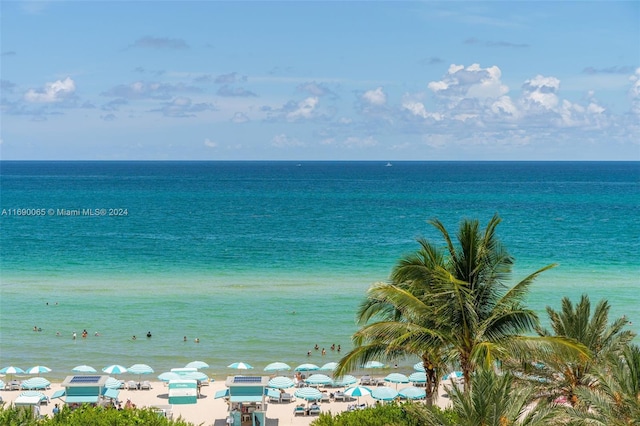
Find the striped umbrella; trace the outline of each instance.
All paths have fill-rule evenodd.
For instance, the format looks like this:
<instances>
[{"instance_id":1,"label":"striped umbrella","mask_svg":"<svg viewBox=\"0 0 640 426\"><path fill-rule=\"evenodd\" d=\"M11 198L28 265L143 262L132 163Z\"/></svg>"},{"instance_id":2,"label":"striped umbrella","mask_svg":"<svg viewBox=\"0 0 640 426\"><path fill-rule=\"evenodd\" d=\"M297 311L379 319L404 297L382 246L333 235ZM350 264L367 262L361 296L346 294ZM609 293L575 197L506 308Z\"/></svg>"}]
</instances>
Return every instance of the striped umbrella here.
<instances>
[{"instance_id":1,"label":"striped umbrella","mask_svg":"<svg viewBox=\"0 0 640 426\"><path fill-rule=\"evenodd\" d=\"M295 391L294 394L296 397L304 399L308 401L317 400L322 399L323 395L317 388L309 387L300 388Z\"/></svg>"},{"instance_id":2,"label":"striped umbrella","mask_svg":"<svg viewBox=\"0 0 640 426\"><path fill-rule=\"evenodd\" d=\"M424 372L415 372L408 376L410 382L415 383L426 383L426 373Z\"/></svg>"},{"instance_id":3,"label":"striped umbrella","mask_svg":"<svg viewBox=\"0 0 640 426\"><path fill-rule=\"evenodd\" d=\"M184 368L189 368L204 369L209 368L209 364L203 361L193 361L184 366L186 367Z\"/></svg>"},{"instance_id":4,"label":"striped umbrella","mask_svg":"<svg viewBox=\"0 0 640 426\"><path fill-rule=\"evenodd\" d=\"M338 364L337 362L330 362L326 363L322 366L318 369L320 370L325 371L331 371L335 370Z\"/></svg>"},{"instance_id":5,"label":"striped umbrella","mask_svg":"<svg viewBox=\"0 0 640 426\"><path fill-rule=\"evenodd\" d=\"M383 379L387 382L395 383L396 385L396 389L399 383L409 383L409 379L406 375L399 373L392 373L388 375Z\"/></svg>"},{"instance_id":6,"label":"striped umbrella","mask_svg":"<svg viewBox=\"0 0 640 426\"><path fill-rule=\"evenodd\" d=\"M351 375L346 375L338 379L334 380L333 382L333 386L338 387L342 387L351 385L356 383L358 380L357 378Z\"/></svg>"},{"instance_id":7,"label":"striped umbrella","mask_svg":"<svg viewBox=\"0 0 640 426\"><path fill-rule=\"evenodd\" d=\"M388 401L394 400L398 396L398 392L394 389L386 386L382 386L374 389L371 394L372 397L377 400Z\"/></svg>"},{"instance_id":8,"label":"striped umbrella","mask_svg":"<svg viewBox=\"0 0 640 426\"><path fill-rule=\"evenodd\" d=\"M172 380L179 380L183 378L180 374L173 372L164 372L157 376L158 379L164 382L168 382Z\"/></svg>"},{"instance_id":9,"label":"striped umbrella","mask_svg":"<svg viewBox=\"0 0 640 426\"><path fill-rule=\"evenodd\" d=\"M333 383L333 379L330 377L326 375L322 374L313 374L308 377L305 381L307 384L314 385L328 385Z\"/></svg>"},{"instance_id":10,"label":"striped umbrella","mask_svg":"<svg viewBox=\"0 0 640 426\"><path fill-rule=\"evenodd\" d=\"M34 377L23 381L21 385L22 389L34 390L39 389L48 389L51 383L46 379L42 377Z\"/></svg>"},{"instance_id":11,"label":"striped umbrella","mask_svg":"<svg viewBox=\"0 0 640 426\"><path fill-rule=\"evenodd\" d=\"M24 370L18 367L12 366L8 366L1 369L0 370L0 374L25 374Z\"/></svg>"},{"instance_id":12,"label":"striped umbrella","mask_svg":"<svg viewBox=\"0 0 640 426\"><path fill-rule=\"evenodd\" d=\"M416 371L421 372L425 372L425 369L422 361L420 361L413 365L413 369Z\"/></svg>"},{"instance_id":13,"label":"striped umbrella","mask_svg":"<svg viewBox=\"0 0 640 426\"><path fill-rule=\"evenodd\" d=\"M426 397L426 390L413 386L409 386L400 390L398 393L401 396L408 399L421 399Z\"/></svg>"},{"instance_id":14,"label":"striped umbrella","mask_svg":"<svg viewBox=\"0 0 640 426\"><path fill-rule=\"evenodd\" d=\"M186 379L202 381L207 381L210 379L209 378L205 373L197 371L193 371L195 372L188 372L181 374L180 373L181 378Z\"/></svg>"},{"instance_id":15,"label":"striped umbrella","mask_svg":"<svg viewBox=\"0 0 640 426\"><path fill-rule=\"evenodd\" d=\"M75 367L70 371L74 372L83 373L96 373L97 371L96 369L90 366L86 365L80 365Z\"/></svg>"},{"instance_id":16,"label":"striped umbrella","mask_svg":"<svg viewBox=\"0 0 640 426\"><path fill-rule=\"evenodd\" d=\"M32 375L35 374L37 375L51 372L52 370L49 368L45 366L37 365L26 370L26 374Z\"/></svg>"},{"instance_id":17,"label":"striped umbrella","mask_svg":"<svg viewBox=\"0 0 640 426\"><path fill-rule=\"evenodd\" d=\"M293 381L293 380L288 377L282 376L278 376L269 380L268 385L269 387L277 389L284 389L293 387L295 385Z\"/></svg>"},{"instance_id":18,"label":"striped umbrella","mask_svg":"<svg viewBox=\"0 0 640 426\"><path fill-rule=\"evenodd\" d=\"M358 406L359 404L359 398L362 396L366 396L371 394L371 390L367 387L361 386L354 386L349 388L344 391L344 394L351 397L356 397L358 401Z\"/></svg>"},{"instance_id":19,"label":"striped umbrella","mask_svg":"<svg viewBox=\"0 0 640 426\"><path fill-rule=\"evenodd\" d=\"M268 364L264 369L264 371L269 371L267 372L273 371L277 371L290 370L291 368L289 365L283 362L275 362Z\"/></svg>"},{"instance_id":20,"label":"striped umbrella","mask_svg":"<svg viewBox=\"0 0 640 426\"><path fill-rule=\"evenodd\" d=\"M112 389L118 389L122 386L122 382L121 381L117 379L112 377L108 377L106 381L104 386L107 388Z\"/></svg>"},{"instance_id":21,"label":"striped umbrella","mask_svg":"<svg viewBox=\"0 0 640 426\"><path fill-rule=\"evenodd\" d=\"M237 369L252 369L254 368L250 365L246 363L242 362L236 362L227 366L228 368Z\"/></svg>"},{"instance_id":22,"label":"striped umbrella","mask_svg":"<svg viewBox=\"0 0 640 426\"><path fill-rule=\"evenodd\" d=\"M133 365L127 369L127 372L134 374L142 375L143 374L150 374L154 373L154 370L149 365L143 364L135 364Z\"/></svg>"},{"instance_id":23,"label":"striped umbrella","mask_svg":"<svg viewBox=\"0 0 640 426\"><path fill-rule=\"evenodd\" d=\"M120 374L125 373L128 371L126 367L120 365L114 364L116 365L111 365L103 368L102 371L108 374Z\"/></svg>"},{"instance_id":24,"label":"striped umbrella","mask_svg":"<svg viewBox=\"0 0 640 426\"><path fill-rule=\"evenodd\" d=\"M320 367L314 364L310 363L303 363L305 364L298 365L295 369L295 371L313 371L318 370L321 368Z\"/></svg>"}]
</instances>

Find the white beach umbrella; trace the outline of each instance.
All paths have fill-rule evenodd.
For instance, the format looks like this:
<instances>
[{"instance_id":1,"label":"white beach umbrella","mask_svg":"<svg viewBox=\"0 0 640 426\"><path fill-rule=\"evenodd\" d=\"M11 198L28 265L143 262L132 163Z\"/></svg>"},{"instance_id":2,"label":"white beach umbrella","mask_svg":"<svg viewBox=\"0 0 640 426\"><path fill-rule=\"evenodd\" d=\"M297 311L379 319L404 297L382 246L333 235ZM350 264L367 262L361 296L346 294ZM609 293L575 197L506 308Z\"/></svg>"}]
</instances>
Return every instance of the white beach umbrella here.
<instances>
[{"instance_id":1,"label":"white beach umbrella","mask_svg":"<svg viewBox=\"0 0 640 426\"><path fill-rule=\"evenodd\" d=\"M242 362L236 362L227 366L228 368L237 369L252 369L254 368L250 365L246 363Z\"/></svg>"},{"instance_id":2,"label":"white beach umbrella","mask_svg":"<svg viewBox=\"0 0 640 426\"><path fill-rule=\"evenodd\" d=\"M425 372L425 369L422 361L420 361L413 365L413 369L416 371L421 372Z\"/></svg>"},{"instance_id":3,"label":"white beach umbrella","mask_svg":"<svg viewBox=\"0 0 640 426\"><path fill-rule=\"evenodd\" d=\"M415 372L408 376L410 382L415 383L426 383L427 379L426 378L426 373L424 372Z\"/></svg>"},{"instance_id":4,"label":"white beach umbrella","mask_svg":"<svg viewBox=\"0 0 640 426\"><path fill-rule=\"evenodd\" d=\"M322 366L319 369L319 370L324 371L331 371L335 370L338 364L337 362L330 362L326 363Z\"/></svg>"},{"instance_id":5,"label":"white beach umbrella","mask_svg":"<svg viewBox=\"0 0 640 426\"><path fill-rule=\"evenodd\" d=\"M276 389L284 389L293 387L295 384L291 378L283 376L278 376L269 380L268 384L268 388L269 387Z\"/></svg>"},{"instance_id":6,"label":"white beach umbrella","mask_svg":"<svg viewBox=\"0 0 640 426\"><path fill-rule=\"evenodd\" d=\"M318 400L322 398L323 396L322 392L315 388L311 387L306 387L304 388L300 388L295 391L294 394L296 397L304 399L308 401Z\"/></svg>"},{"instance_id":7,"label":"white beach umbrella","mask_svg":"<svg viewBox=\"0 0 640 426\"><path fill-rule=\"evenodd\" d=\"M26 370L26 374L32 375L35 374L37 375L51 372L52 370L49 368L45 366L37 365Z\"/></svg>"},{"instance_id":8,"label":"white beach umbrella","mask_svg":"<svg viewBox=\"0 0 640 426\"><path fill-rule=\"evenodd\" d=\"M128 372L127 368L121 365L114 364L103 368L102 371L108 374L120 374Z\"/></svg>"},{"instance_id":9,"label":"white beach umbrella","mask_svg":"<svg viewBox=\"0 0 640 426\"><path fill-rule=\"evenodd\" d=\"M1 369L0 370L0 374L10 374L8 375L15 374L25 374L24 370L18 367L12 366L8 366Z\"/></svg>"},{"instance_id":10,"label":"white beach umbrella","mask_svg":"<svg viewBox=\"0 0 640 426\"><path fill-rule=\"evenodd\" d=\"M289 365L283 362L275 362L268 364L264 369L264 371L270 372L271 371L279 371L290 370L291 368Z\"/></svg>"},{"instance_id":11,"label":"white beach umbrella","mask_svg":"<svg viewBox=\"0 0 640 426\"><path fill-rule=\"evenodd\" d=\"M360 386L354 386L349 388L344 391L344 394L350 397L354 397L357 398L359 405L359 399L361 396L365 396L370 395L372 391L368 387Z\"/></svg>"},{"instance_id":12,"label":"white beach umbrella","mask_svg":"<svg viewBox=\"0 0 640 426\"><path fill-rule=\"evenodd\" d=\"M177 373L173 372L164 372L157 376L158 379L164 382L168 382L172 380L178 380L183 378L183 376Z\"/></svg>"},{"instance_id":13,"label":"white beach umbrella","mask_svg":"<svg viewBox=\"0 0 640 426\"><path fill-rule=\"evenodd\" d=\"M107 388L112 389L119 389L122 385L122 381L112 377L108 377L106 381L104 386Z\"/></svg>"},{"instance_id":14,"label":"white beach umbrella","mask_svg":"<svg viewBox=\"0 0 640 426\"><path fill-rule=\"evenodd\" d=\"M204 369L209 368L209 364L203 361L193 361L184 366L186 367L184 368L189 368Z\"/></svg>"},{"instance_id":15,"label":"white beach umbrella","mask_svg":"<svg viewBox=\"0 0 640 426\"><path fill-rule=\"evenodd\" d=\"M150 374L154 373L154 372L153 368L148 365L144 364L135 364L127 368L127 372L134 374L142 375L143 374Z\"/></svg>"},{"instance_id":16,"label":"white beach umbrella","mask_svg":"<svg viewBox=\"0 0 640 426\"><path fill-rule=\"evenodd\" d=\"M85 373L96 373L97 371L96 369L88 365L79 365L71 369L72 372Z\"/></svg>"},{"instance_id":17,"label":"white beach umbrella","mask_svg":"<svg viewBox=\"0 0 640 426\"><path fill-rule=\"evenodd\" d=\"M310 363L304 363L300 365L298 365L295 369L295 371L312 371L319 370L320 367L314 364Z\"/></svg>"}]
</instances>

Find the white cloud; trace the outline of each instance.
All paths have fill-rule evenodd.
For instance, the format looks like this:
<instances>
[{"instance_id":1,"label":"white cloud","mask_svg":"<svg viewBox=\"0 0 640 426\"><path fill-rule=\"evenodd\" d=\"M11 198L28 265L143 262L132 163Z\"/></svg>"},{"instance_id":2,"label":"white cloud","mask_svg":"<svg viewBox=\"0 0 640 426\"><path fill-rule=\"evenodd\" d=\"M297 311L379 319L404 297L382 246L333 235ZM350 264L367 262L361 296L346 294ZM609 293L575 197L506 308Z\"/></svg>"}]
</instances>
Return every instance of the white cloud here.
<instances>
[{"instance_id":1,"label":"white cloud","mask_svg":"<svg viewBox=\"0 0 640 426\"><path fill-rule=\"evenodd\" d=\"M232 118L231 121L234 123L244 123L250 121L249 117L245 114L241 112L236 112Z\"/></svg>"},{"instance_id":2,"label":"white cloud","mask_svg":"<svg viewBox=\"0 0 640 426\"><path fill-rule=\"evenodd\" d=\"M545 77L541 75L538 75L531 80L526 80L522 87L523 91L523 101L528 105L541 107L548 110L552 110L560 104L556 93L559 89L560 83L559 79L552 77Z\"/></svg>"},{"instance_id":3,"label":"white cloud","mask_svg":"<svg viewBox=\"0 0 640 426\"><path fill-rule=\"evenodd\" d=\"M274 136L272 140L272 146L279 148L296 147L304 146L304 144L295 138L290 137L285 134L279 134Z\"/></svg>"},{"instance_id":4,"label":"white cloud","mask_svg":"<svg viewBox=\"0 0 640 426\"><path fill-rule=\"evenodd\" d=\"M379 106L385 105L387 101L387 97L382 88L382 87L375 88L377 89L367 91L362 95L362 99L368 103L372 105Z\"/></svg>"},{"instance_id":5,"label":"white cloud","mask_svg":"<svg viewBox=\"0 0 640 426\"><path fill-rule=\"evenodd\" d=\"M295 120L303 118L308 119L312 118L317 105L319 101L318 97L309 97L297 103L297 108L287 113L287 120Z\"/></svg>"},{"instance_id":6,"label":"white cloud","mask_svg":"<svg viewBox=\"0 0 640 426\"><path fill-rule=\"evenodd\" d=\"M343 144L349 148L367 148L377 146L378 144L377 140L371 136L366 137L350 137L346 138Z\"/></svg>"},{"instance_id":7,"label":"white cloud","mask_svg":"<svg viewBox=\"0 0 640 426\"><path fill-rule=\"evenodd\" d=\"M64 80L58 80L54 82L46 83L44 89L30 89L25 93L24 97L26 101L36 103L50 103L59 102L72 95L76 89L75 83L69 76Z\"/></svg>"},{"instance_id":8,"label":"white cloud","mask_svg":"<svg viewBox=\"0 0 640 426\"><path fill-rule=\"evenodd\" d=\"M208 138L205 138L204 143L205 146L211 148L216 148L218 147L218 143L214 141L212 141Z\"/></svg>"}]
</instances>

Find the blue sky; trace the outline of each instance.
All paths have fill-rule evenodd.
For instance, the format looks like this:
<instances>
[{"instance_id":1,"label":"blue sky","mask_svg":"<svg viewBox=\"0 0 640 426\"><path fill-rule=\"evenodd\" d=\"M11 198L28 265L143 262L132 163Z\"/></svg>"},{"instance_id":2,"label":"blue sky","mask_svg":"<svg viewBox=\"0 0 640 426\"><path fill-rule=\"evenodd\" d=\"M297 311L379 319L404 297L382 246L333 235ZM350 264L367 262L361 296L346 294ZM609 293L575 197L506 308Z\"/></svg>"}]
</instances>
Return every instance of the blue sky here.
<instances>
[{"instance_id":1,"label":"blue sky","mask_svg":"<svg viewBox=\"0 0 640 426\"><path fill-rule=\"evenodd\" d=\"M1 159L110 159L286 160L640 160L640 1L572 2L380 2L50 1L40 2L4 0L0 3L2 100L0 147Z\"/></svg>"}]
</instances>

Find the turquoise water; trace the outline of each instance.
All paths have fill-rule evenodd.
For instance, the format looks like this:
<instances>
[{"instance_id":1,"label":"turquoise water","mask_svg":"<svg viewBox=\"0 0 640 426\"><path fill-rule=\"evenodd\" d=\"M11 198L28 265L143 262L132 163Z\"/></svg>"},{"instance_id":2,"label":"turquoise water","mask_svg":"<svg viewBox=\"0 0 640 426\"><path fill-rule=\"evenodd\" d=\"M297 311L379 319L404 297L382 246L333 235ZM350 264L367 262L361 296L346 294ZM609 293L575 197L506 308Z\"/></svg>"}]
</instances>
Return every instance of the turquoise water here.
<instances>
[{"instance_id":1,"label":"turquoise water","mask_svg":"<svg viewBox=\"0 0 640 426\"><path fill-rule=\"evenodd\" d=\"M54 369L53 376L64 377L73 366L146 363L161 372L199 358L211 364L211 374L222 377L231 371L224 366L236 361L246 361L260 370L271 361L285 361L292 365L309 361L320 364L340 358L328 348L335 343L349 350L357 305L372 282L384 281L398 258L416 249L415 237L438 238L425 221L436 216L454 233L461 218L479 218L484 226L496 211L503 220L497 232L516 259L514 281L551 262L560 264L536 281L529 302L544 317L545 305L558 306L563 295L576 299L586 291L594 302L607 297L615 316L627 315L640 331L640 163L541 163L397 162L391 167L375 162L0 162L2 191L1 244L0 366L15 365L25 368L42 363ZM89 331L89 338L72 340L72 332ZM312 349L315 343L329 352L324 357Z\"/></svg>"}]
</instances>

